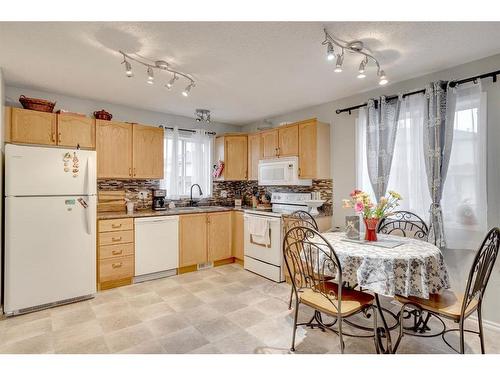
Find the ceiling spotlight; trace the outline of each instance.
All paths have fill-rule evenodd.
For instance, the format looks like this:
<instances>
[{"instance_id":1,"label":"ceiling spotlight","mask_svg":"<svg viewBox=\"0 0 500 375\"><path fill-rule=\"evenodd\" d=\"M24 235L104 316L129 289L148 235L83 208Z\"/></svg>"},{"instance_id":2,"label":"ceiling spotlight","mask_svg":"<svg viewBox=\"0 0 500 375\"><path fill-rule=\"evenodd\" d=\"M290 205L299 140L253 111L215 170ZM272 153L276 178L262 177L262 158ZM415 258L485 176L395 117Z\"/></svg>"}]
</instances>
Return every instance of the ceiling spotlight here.
<instances>
[{"instance_id":1,"label":"ceiling spotlight","mask_svg":"<svg viewBox=\"0 0 500 375\"><path fill-rule=\"evenodd\" d=\"M342 52L341 54L337 56L336 65L336 67L333 71L337 73L342 72L342 67L344 56L344 52L342 48Z\"/></svg>"},{"instance_id":2,"label":"ceiling spotlight","mask_svg":"<svg viewBox=\"0 0 500 375\"><path fill-rule=\"evenodd\" d=\"M123 63L125 64L126 76L128 77L132 77L133 75L131 63L124 59Z\"/></svg>"},{"instance_id":3,"label":"ceiling spotlight","mask_svg":"<svg viewBox=\"0 0 500 375\"><path fill-rule=\"evenodd\" d=\"M365 78L366 76L365 72L368 61L367 57L365 57L361 62L358 71L359 74L358 74L357 78Z\"/></svg>"},{"instance_id":4,"label":"ceiling spotlight","mask_svg":"<svg viewBox=\"0 0 500 375\"><path fill-rule=\"evenodd\" d=\"M152 67L148 67L147 71L148 77L147 83L149 84L153 84L154 82L154 75Z\"/></svg>"},{"instance_id":5,"label":"ceiling spotlight","mask_svg":"<svg viewBox=\"0 0 500 375\"><path fill-rule=\"evenodd\" d=\"M332 60L335 58L334 48L332 43L330 42L328 42L327 45L327 60L331 61Z\"/></svg>"},{"instance_id":6,"label":"ceiling spotlight","mask_svg":"<svg viewBox=\"0 0 500 375\"><path fill-rule=\"evenodd\" d=\"M174 73L173 77L172 78L166 85L167 88L170 89L174 86L173 85L178 78L176 74Z\"/></svg>"},{"instance_id":7,"label":"ceiling spotlight","mask_svg":"<svg viewBox=\"0 0 500 375\"><path fill-rule=\"evenodd\" d=\"M182 93L183 96L185 97L189 96L189 95L190 90L194 87L194 82L191 82L185 89Z\"/></svg>"},{"instance_id":8,"label":"ceiling spotlight","mask_svg":"<svg viewBox=\"0 0 500 375\"><path fill-rule=\"evenodd\" d=\"M378 73L379 77L379 85L386 85L388 82L387 77L384 71L382 70L381 69Z\"/></svg>"}]
</instances>

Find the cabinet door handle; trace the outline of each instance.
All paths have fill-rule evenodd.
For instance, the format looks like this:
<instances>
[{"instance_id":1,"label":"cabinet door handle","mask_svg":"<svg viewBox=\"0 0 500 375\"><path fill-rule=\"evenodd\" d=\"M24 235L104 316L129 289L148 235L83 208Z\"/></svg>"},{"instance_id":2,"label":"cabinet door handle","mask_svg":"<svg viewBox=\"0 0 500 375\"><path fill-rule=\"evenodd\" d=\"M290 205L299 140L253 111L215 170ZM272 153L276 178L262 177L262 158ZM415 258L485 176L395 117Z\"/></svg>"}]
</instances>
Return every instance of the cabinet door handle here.
<instances>
[{"instance_id":1,"label":"cabinet door handle","mask_svg":"<svg viewBox=\"0 0 500 375\"><path fill-rule=\"evenodd\" d=\"M52 143L53 141L55 144L56 140L55 137L55 133L56 132L52 131L51 136Z\"/></svg>"},{"instance_id":2,"label":"cabinet door handle","mask_svg":"<svg viewBox=\"0 0 500 375\"><path fill-rule=\"evenodd\" d=\"M129 168L129 176L132 176L132 168Z\"/></svg>"},{"instance_id":3,"label":"cabinet door handle","mask_svg":"<svg viewBox=\"0 0 500 375\"><path fill-rule=\"evenodd\" d=\"M136 176L136 169L134 166L133 171L133 176Z\"/></svg>"},{"instance_id":4,"label":"cabinet door handle","mask_svg":"<svg viewBox=\"0 0 500 375\"><path fill-rule=\"evenodd\" d=\"M123 250L113 250L112 253L114 255L121 255L123 252Z\"/></svg>"},{"instance_id":5,"label":"cabinet door handle","mask_svg":"<svg viewBox=\"0 0 500 375\"><path fill-rule=\"evenodd\" d=\"M122 226L122 224L112 224L112 228L121 228Z\"/></svg>"},{"instance_id":6,"label":"cabinet door handle","mask_svg":"<svg viewBox=\"0 0 500 375\"><path fill-rule=\"evenodd\" d=\"M298 176L301 176L301 168L298 168Z\"/></svg>"},{"instance_id":7,"label":"cabinet door handle","mask_svg":"<svg viewBox=\"0 0 500 375\"><path fill-rule=\"evenodd\" d=\"M116 269L117 268L121 268L122 266L122 262L118 262L120 263L114 263L112 264L112 268Z\"/></svg>"},{"instance_id":8,"label":"cabinet door handle","mask_svg":"<svg viewBox=\"0 0 500 375\"><path fill-rule=\"evenodd\" d=\"M112 242L117 242L122 240L122 239L121 235L120 237L112 237Z\"/></svg>"},{"instance_id":9,"label":"cabinet door handle","mask_svg":"<svg viewBox=\"0 0 500 375\"><path fill-rule=\"evenodd\" d=\"M59 131L58 136L58 141L61 142L62 140L61 134Z\"/></svg>"}]
</instances>

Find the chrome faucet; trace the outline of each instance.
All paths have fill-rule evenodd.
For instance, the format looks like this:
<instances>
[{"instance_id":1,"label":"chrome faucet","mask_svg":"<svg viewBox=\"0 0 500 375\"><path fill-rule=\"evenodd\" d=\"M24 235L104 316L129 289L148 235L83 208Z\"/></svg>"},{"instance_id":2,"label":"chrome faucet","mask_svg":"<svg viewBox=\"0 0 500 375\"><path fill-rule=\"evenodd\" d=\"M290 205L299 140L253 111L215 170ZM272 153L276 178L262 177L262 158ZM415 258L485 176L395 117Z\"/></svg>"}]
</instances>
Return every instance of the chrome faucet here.
<instances>
[{"instance_id":1,"label":"chrome faucet","mask_svg":"<svg viewBox=\"0 0 500 375\"><path fill-rule=\"evenodd\" d=\"M198 187L200 197L203 193L202 190L199 184L192 184L190 190L190 200L189 205L192 206L196 206L197 204L197 202L193 200L193 187L196 186Z\"/></svg>"}]
</instances>

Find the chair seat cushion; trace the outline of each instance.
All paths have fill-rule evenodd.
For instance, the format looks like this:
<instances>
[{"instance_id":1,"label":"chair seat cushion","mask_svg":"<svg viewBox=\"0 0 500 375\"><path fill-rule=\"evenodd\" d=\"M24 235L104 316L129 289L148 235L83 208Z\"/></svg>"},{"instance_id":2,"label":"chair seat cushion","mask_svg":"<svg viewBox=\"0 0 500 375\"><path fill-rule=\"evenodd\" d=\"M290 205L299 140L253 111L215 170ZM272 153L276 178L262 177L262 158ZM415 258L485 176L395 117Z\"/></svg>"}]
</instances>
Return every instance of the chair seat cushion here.
<instances>
[{"instance_id":1,"label":"chair seat cushion","mask_svg":"<svg viewBox=\"0 0 500 375\"><path fill-rule=\"evenodd\" d=\"M317 290L309 288L302 290L299 295L300 302L305 304L315 309L330 315L337 315L337 302L336 297L338 294L338 284L331 282L324 282L321 289L331 295L330 298L321 293ZM343 287L341 297L341 316L349 316L359 311L364 307L373 303L374 297L367 293Z\"/></svg>"},{"instance_id":2,"label":"chair seat cushion","mask_svg":"<svg viewBox=\"0 0 500 375\"><path fill-rule=\"evenodd\" d=\"M440 294L431 294L429 299L425 299L411 296L407 297L400 296L396 296L396 299L403 304L410 302L420 306L424 309L437 314L442 315L454 320L458 320L460 317L464 296L449 290L447 290ZM474 312L477 306L477 300L473 300L466 309L465 313L465 317L469 316L473 312Z\"/></svg>"}]
</instances>

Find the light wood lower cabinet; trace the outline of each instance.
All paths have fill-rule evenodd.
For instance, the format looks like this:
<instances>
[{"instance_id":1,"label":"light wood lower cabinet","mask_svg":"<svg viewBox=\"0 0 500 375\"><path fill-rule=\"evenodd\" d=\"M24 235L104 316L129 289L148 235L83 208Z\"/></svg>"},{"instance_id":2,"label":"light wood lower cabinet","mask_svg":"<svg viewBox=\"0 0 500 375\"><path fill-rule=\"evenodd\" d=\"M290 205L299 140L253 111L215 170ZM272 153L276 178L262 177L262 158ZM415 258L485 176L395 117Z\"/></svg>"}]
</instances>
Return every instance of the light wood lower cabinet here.
<instances>
[{"instance_id":1,"label":"light wood lower cabinet","mask_svg":"<svg viewBox=\"0 0 500 375\"><path fill-rule=\"evenodd\" d=\"M207 215L208 229L208 261L214 262L232 257L231 228L231 222L232 212L222 212L218 213L211 213Z\"/></svg>"},{"instance_id":2,"label":"light wood lower cabinet","mask_svg":"<svg viewBox=\"0 0 500 375\"><path fill-rule=\"evenodd\" d=\"M234 211L232 213L232 256L242 261L244 257L244 212Z\"/></svg>"},{"instance_id":3,"label":"light wood lower cabinet","mask_svg":"<svg viewBox=\"0 0 500 375\"><path fill-rule=\"evenodd\" d=\"M97 288L100 290L131 284L134 274L135 267L134 262L134 224L133 219L121 219L99 220L98 225L97 272Z\"/></svg>"},{"instance_id":4,"label":"light wood lower cabinet","mask_svg":"<svg viewBox=\"0 0 500 375\"><path fill-rule=\"evenodd\" d=\"M181 215L179 219L179 240L180 244L179 249L179 268L186 267L208 262L215 262L226 259L232 258L232 254L231 211L223 212Z\"/></svg>"},{"instance_id":5,"label":"light wood lower cabinet","mask_svg":"<svg viewBox=\"0 0 500 375\"><path fill-rule=\"evenodd\" d=\"M180 215L179 220L179 267L185 267L207 262L207 214L203 213L204 214L198 214Z\"/></svg>"}]
</instances>

